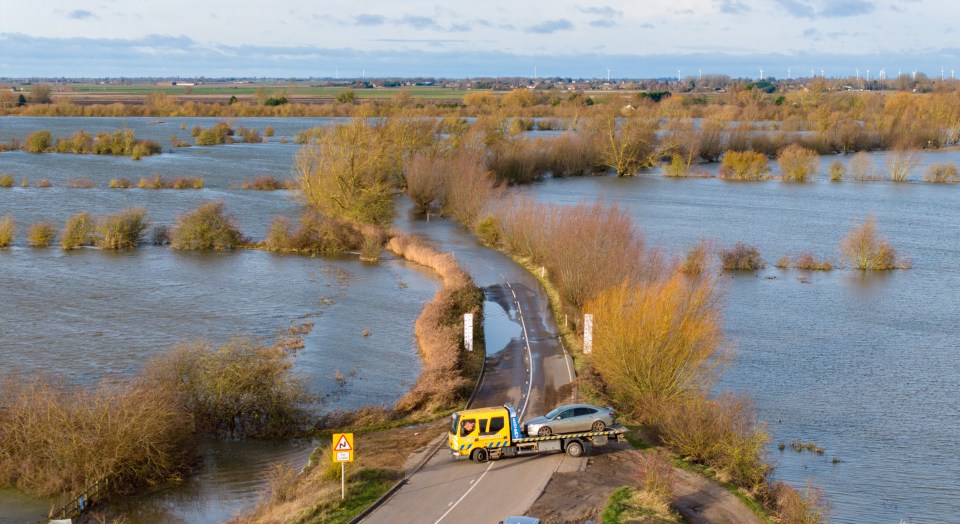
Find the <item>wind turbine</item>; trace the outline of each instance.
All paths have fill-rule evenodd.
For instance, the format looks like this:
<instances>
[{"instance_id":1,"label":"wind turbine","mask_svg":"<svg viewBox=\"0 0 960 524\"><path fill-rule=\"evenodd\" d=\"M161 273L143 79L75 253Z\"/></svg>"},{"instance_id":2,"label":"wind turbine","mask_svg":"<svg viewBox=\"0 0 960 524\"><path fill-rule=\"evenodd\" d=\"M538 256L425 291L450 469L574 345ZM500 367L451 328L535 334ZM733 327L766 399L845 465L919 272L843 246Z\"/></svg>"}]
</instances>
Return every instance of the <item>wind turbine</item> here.
<instances>
[{"instance_id":1,"label":"wind turbine","mask_svg":"<svg viewBox=\"0 0 960 524\"><path fill-rule=\"evenodd\" d=\"M677 72L677 77L678 83L681 79L681 69L678 69Z\"/></svg>"},{"instance_id":2,"label":"wind turbine","mask_svg":"<svg viewBox=\"0 0 960 524\"><path fill-rule=\"evenodd\" d=\"M607 81L609 84L610 80L611 70L610 68L607 68Z\"/></svg>"},{"instance_id":3,"label":"wind turbine","mask_svg":"<svg viewBox=\"0 0 960 524\"><path fill-rule=\"evenodd\" d=\"M941 82L945 81L944 80L944 68L945 67L941 66Z\"/></svg>"},{"instance_id":4,"label":"wind turbine","mask_svg":"<svg viewBox=\"0 0 960 524\"><path fill-rule=\"evenodd\" d=\"M788 79L792 79L791 69L792 68L788 67Z\"/></svg>"},{"instance_id":5,"label":"wind turbine","mask_svg":"<svg viewBox=\"0 0 960 524\"><path fill-rule=\"evenodd\" d=\"M912 79L916 81L917 71L915 68L912 73Z\"/></svg>"},{"instance_id":6,"label":"wind turbine","mask_svg":"<svg viewBox=\"0 0 960 524\"><path fill-rule=\"evenodd\" d=\"M761 68L759 68L760 77L760 81L762 81L764 80L764 76L763 69Z\"/></svg>"},{"instance_id":7,"label":"wind turbine","mask_svg":"<svg viewBox=\"0 0 960 524\"><path fill-rule=\"evenodd\" d=\"M856 73L856 81L859 82L859 69L857 68L855 69Z\"/></svg>"},{"instance_id":8,"label":"wind turbine","mask_svg":"<svg viewBox=\"0 0 960 524\"><path fill-rule=\"evenodd\" d=\"M866 69L866 79L868 83L870 80L870 68Z\"/></svg>"}]
</instances>

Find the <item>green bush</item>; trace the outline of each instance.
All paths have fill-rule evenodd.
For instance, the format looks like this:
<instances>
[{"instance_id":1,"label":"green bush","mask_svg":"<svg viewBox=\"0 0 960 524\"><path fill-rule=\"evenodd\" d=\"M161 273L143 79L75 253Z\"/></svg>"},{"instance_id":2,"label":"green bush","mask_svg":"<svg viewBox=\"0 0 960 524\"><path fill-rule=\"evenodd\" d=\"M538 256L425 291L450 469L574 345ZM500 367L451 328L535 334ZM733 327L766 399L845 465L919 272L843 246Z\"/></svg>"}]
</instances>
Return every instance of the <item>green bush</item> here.
<instances>
[{"instance_id":1,"label":"green bush","mask_svg":"<svg viewBox=\"0 0 960 524\"><path fill-rule=\"evenodd\" d=\"M760 153L752 151L728 151L724 154L719 171L719 176L724 179L743 180L762 180L769 169L768 166L767 157Z\"/></svg>"},{"instance_id":2,"label":"green bush","mask_svg":"<svg viewBox=\"0 0 960 524\"><path fill-rule=\"evenodd\" d=\"M223 202L207 202L193 211L179 217L170 231L170 244L173 249L182 250L216 250L221 251L234 248L246 242L232 215L225 214L225 206Z\"/></svg>"},{"instance_id":3,"label":"green bush","mask_svg":"<svg viewBox=\"0 0 960 524\"><path fill-rule=\"evenodd\" d=\"M22 147L26 151L32 153L44 153L50 151L53 146L53 141L52 134L48 131L43 130L28 134L25 139Z\"/></svg>"},{"instance_id":4,"label":"green bush","mask_svg":"<svg viewBox=\"0 0 960 524\"><path fill-rule=\"evenodd\" d=\"M56 236L55 226L50 222L44 221L42 222L35 223L29 227L27 239L30 246L44 248L50 246L53 242Z\"/></svg>"},{"instance_id":5,"label":"green bush","mask_svg":"<svg viewBox=\"0 0 960 524\"><path fill-rule=\"evenodd\" d=\"M81 212L68 219L61 237L61 247L65 250L71 250L83 246L94 244L94 236L96 229L96 224L94 219L89 213Z\"/></svg>"},{"instance_id":6,"label":"green bush","mask_svg":"<svg viewBox=\"0 0 960 524\"><path fill-rule=\"evenodd\" d=\"M13 175L9 174L2 174L0 177L0 188L9 188L13 187L15 181Z\"/></svg>"},{"instance_id":7,"label":"green bush","mask_svg":"<svg viewBox=\"0 0 960 524\"><path fill-rule=\"evenodd\" d=\"M134 248L138 246L146 230L149 226L149 222L145 218L146 212L145 208L128 208L115 214L104 217L99 220L97 226L97 232L99 236L96 244L103 249L113 250Z\"/></svg>"},{"instance_id":8,"label":"green bush","mask_svg":"<svg viewBox=\"0 0 960 524\"><path fill-rule=\"evenodd\" d=\"M0 248L7 247L11 245L14 237L16 226L13 215L9 213L0 218Z\"/></svg>"}]
</instances>

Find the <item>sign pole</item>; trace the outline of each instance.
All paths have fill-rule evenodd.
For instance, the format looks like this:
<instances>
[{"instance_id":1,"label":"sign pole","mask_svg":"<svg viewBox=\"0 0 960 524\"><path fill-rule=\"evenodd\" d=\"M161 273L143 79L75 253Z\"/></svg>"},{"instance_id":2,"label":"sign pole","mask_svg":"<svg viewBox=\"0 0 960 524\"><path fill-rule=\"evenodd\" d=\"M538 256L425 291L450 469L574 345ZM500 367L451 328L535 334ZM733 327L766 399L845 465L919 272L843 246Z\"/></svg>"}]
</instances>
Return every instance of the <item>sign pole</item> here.
<instances>
[{"instance_id":1,"label":"sign pole","mask_svg":"<svg viewBox=\"0 0 960 524\"><path fill-rule=\"evenodd\" d=\"M341 462L341 500L343 501L345 498L345 462Z\"/></svg>"}]
</instances>

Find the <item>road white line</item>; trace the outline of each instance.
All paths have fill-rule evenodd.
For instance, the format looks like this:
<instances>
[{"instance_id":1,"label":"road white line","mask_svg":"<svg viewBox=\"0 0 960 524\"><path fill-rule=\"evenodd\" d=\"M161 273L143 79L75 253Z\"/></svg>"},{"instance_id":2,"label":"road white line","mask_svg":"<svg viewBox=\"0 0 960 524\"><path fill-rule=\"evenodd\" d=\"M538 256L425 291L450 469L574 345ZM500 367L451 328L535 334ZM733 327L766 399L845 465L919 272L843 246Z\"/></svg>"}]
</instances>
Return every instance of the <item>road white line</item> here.
<instances>
[{"instance_id":1,"label":"road white line","mask_svg":"<svg viewBox=\"0 0 960 524\"><path fill-rule=\"evenodd\" d=\"M569 379L571 383L574 381L574 378L570 364L570 360L571 358L566 349L562 341L562 336L558 336L558 342L560 343L564 357L564 359L568 372Z\"/></svg>"},{"instance_id":2,"label":"road white line","mask_svg":"<svg viewBox=\"0 0 960 524\"><path fill-rule=\"evenodd\" d=\"M519 413L519 417L522 419L524 414L530 397L530 393L532 386L533 376L532 353L529 341L527 330L519 302L517 302L518 312L519 312L525 344L527 351L528 361L530 364L527 390L523 405Z\"/></svg>"},{"instance_id":3,"label":"road white line","mask_svg":"<svg viewBox=\"0 0 960 524\"><path fill-rule=\"evenodd\" d=\"M480 482L493 466L495 463L491 461L486 469L480 477L476 479L476 481L457 501L453 503L445 513L434 522L434 524L438 524L452 511L456 508L458 504L464 500L469 494Z\"/></svg>"}]
</instances>

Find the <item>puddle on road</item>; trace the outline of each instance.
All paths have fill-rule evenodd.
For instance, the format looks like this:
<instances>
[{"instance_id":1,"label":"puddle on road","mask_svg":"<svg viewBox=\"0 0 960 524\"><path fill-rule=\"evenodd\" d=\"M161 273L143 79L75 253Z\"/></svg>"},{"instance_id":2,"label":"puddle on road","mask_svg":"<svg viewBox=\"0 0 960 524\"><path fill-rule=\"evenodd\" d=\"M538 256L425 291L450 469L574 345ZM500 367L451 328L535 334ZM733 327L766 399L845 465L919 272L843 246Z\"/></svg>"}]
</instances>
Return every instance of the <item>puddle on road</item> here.
<instances>
[{"instance_id":1,"label":"puddle on road","mask_svg":"<svg viewBox=\"0 0 960 524\"><path fill-rule=\"evenodd\" d=\"M521 337L521 328L518 322L510 318L508 314L500 304L490 301L484 301L484 327L486 354L490 356L496 355L506 347L512 339Z\"/></svg>"}]
</instances>

